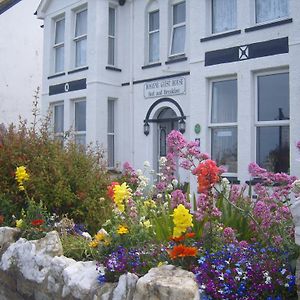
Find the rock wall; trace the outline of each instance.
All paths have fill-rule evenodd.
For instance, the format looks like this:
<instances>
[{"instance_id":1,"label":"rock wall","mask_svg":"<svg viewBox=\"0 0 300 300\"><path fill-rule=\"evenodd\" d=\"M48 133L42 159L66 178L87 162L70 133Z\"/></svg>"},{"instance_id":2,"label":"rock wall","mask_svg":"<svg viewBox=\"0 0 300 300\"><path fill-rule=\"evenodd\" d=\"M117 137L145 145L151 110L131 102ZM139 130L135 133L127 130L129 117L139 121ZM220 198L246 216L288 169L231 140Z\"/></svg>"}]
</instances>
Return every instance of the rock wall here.
<instances>
[{"instance_id":1,"label":"rock wall","mask_svg":"<svg viewBox=\"0 0 300 300\"><path fill-rule=\"evenodd\" d=\"M107 283L100 285L97 281L98 273L96 269L96 262L79 262L63 256L63 249L58 235L55 231L48 233L45 238L34 241L28 241L22 238L18 239L19 229L5 227L0 227L0 300L21 300L25 299L48 300L72 299L111 300L181 300L186 299L193 300L199 300L201 297L193 274L179 268L169 265L151 269L144 277L140 278L133 274L128 273L121 276L118 283Z\"/></svg>"}]
</instances>

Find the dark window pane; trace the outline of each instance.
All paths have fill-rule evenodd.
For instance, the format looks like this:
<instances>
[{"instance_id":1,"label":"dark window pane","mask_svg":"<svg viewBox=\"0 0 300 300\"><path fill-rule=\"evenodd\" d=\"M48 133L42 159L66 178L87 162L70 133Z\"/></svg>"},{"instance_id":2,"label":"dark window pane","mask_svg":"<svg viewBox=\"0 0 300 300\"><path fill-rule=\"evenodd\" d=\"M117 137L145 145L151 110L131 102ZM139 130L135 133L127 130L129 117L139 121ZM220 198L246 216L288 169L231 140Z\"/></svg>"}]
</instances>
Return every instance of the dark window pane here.
<instances>
[{"instance_id":1,"label":"dark window pane","mask_svg":"<svg viewBox=\"0 0 300 300\"><path fill-rule=\"evenodd\" d=\"M151 31L158 30L159 28L159 11L157 11L149 13L149 31Z\"/></svg>"},{"instance_id":2,"label":"dark window pane","mask_svg":"<svg viewBox=\"0 0 300 300\"><path fill-rule=\"evenodd\" d=\"M185 26L181 26L173 29L173 33L172 46L171 53L172 55L177 54L184 53L185 47L185 33L186 29Z\"/></svg>"},{"instance_id":3,"label":"dark window pane","mask_svg":"<svg viewBox=\"0 0 300 300\"><path fill-rule=\"evenodd\" d=\"M185 22L185 17L186 11L185 2L184 2L177 4L173 6L173 25Z\"/></svg>"},{"instance_id":4,"label":"dark window pane","mask_svg":"<svg viewBox=\"0 0 300 300\"><path fill-rule=\"evenodd\" d=\"M114 65L115 63L115 58L114 60L115 56L114 54L115 52L115 39L111 37L109 37L108 40L108 64L110 65Z\"/></svg>"},{"instance_id":5,"label":"dark window pane","mask_svg":"<svg viewBox=\"0 0 300 300\"><path fill-rule=\"evenodd\" d=\"M288 120L290 116L289 107L289 73L282 73L280 74L276 74L258 77L258 121Z\"/></svg>"},{"instance_id":6,"label":"dark window pane","mask_svg":"<svg viewBox=\"0 0 300 300\"><path fill-rule=\"evenodd\" d=\"M108 135L108 144L107 153L108 163L108 167L114 167L114 135Z\"/></svg>"},{"instance_id":7,"label":"dark window pane","mask_svg":"<svg viewBox=\"0 0 300 300\"><path fill-rule=\"evenodd\" d=\"M114 102L113 100L109 100L108 103L108 133L114 133Z\"/></svg>"},{"instance_id":8,"label":"dark window pane","mask_svg":"<svg viewBox=\"0 0 300 300\"><path fill-rule=\"evenodd\" d=\"M109 35L111 36L115 36L115 9L110 7L109 10Z\"/></svg>"},{"instance_id":9,"label":"dark window pane","mask_svg":"<svg viewBox=\"0 0 300 300\"><path fill-rule=\"evenodd\" d=\"M212 111L211 122L216 123L237 122L237 80L227 80L225 81L213 82L212 101Z\"/></svg>"},{"instance_id":10,"label":"dark window pane","mask_svg":"<svg viewBox=\"0 0 300 300\"><path fill-rule=\"evenodd\" d=\"M60 133L64 131L64 106L63 104L61 105L55 105L54 108L54 133Z\"/></svg>"},{"instance_id":11,"label":"dark window pane","mask_svg":"<svg viewBox=\"0 0 300 300\"><path fill-rule=\"evenodd\" d=\"M87 9L76 14L76 22L75 37L81 36L82 35L87 34Z\"/></svg>"},{"instance_id":12,"label":"dark window pane","mask_svg":"<svg viewBox=\"0 0 300 300\"><path fill-rule=\"evenodd\" d=\"M55 44L63 43L64 41L65 25L65 19L61 19L63 20L60 20L56 22L56 26L55 31L56 29L55 36Z\"/></svg>"},{"instance_id":13,"label":"dark window pane","mask_svg":"<svg viewBox=\"0 0 300 300\"><path fill-rule=\"evenodd\" d=\"M86 129L86 101L82 101L78 102L75 102L75 131L85 131Z\"/></svg>"},{"instance_id":14,"label":"dark window pane","mask_svg":"<svg viewBox=\"0 0 300 300\"><path fill-rule=\"evenodd\" d=\"M222 128L212 128L212 158L216 161L218 165L222 165L226 168L226 172L235 173L237 172L237 127L224 127Z\"/></svg>"},{"instance_id":15,"label":"dark window pane","mask_svg":"<svg viewBox=\"0 0 300 300\"><path fill-rule=\"evenodd\" d=\"M257 162L261 167L265 168L269 171L276 172L289 172L289 126L271 126L269 127L257 127Z\"/></svg>"}]
</instances>

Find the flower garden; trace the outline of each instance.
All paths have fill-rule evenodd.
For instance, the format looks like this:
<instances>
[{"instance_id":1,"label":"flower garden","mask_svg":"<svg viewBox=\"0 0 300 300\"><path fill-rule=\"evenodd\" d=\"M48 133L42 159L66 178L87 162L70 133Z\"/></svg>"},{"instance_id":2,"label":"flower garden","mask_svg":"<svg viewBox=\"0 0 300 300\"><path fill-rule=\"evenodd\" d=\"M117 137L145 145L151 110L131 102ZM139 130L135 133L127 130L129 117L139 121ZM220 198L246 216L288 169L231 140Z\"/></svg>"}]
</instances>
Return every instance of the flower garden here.
<instances>
[{"instance_id":1,"label":"flower garden","mask_svg":"<svg viewBox=\"0 0 300 300\"><path fill-rule=\"evenodd\" d=\"M146 160L143 170L134 170L128 162L124 164L123 172L112 179L105 169L101 151L89 150L83 151L71 143L64 149L47 134L47 127L38 133L24 125L17 128L11 127L0 132L0 169L2 180L0 184L0 225L20 228L20 236L30 240L44 237L46 233L55 230L60 234L65 256L84 261L96 260L99 266L98 279L99 285L117 281L122 274L133 273L140 277L146 274L151 268L171 264L192 272L204 299L297 299L295 276L295 263L300 251L294 241L294 225L290 207L292 198L300 196L300 180L287 174L273 174L253 163L249 164L249 183L245 185L233 185L221 175L225 170L199 150L198 143L186 141L183 135L177 131L172 131L167 138L169 153L159 161L159 173L154 172ZM181 182L176 177L178 167L187 170L197 179L198 193L191 193L189 185Z\"/></svg>"}]
</instances>

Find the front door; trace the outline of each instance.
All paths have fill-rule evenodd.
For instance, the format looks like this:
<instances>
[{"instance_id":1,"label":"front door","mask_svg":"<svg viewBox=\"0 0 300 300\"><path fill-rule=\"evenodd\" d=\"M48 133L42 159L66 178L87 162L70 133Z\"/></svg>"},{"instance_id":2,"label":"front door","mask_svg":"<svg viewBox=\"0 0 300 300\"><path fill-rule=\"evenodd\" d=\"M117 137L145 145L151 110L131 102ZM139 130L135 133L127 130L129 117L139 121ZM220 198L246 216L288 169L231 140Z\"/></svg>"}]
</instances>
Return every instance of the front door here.
<instances>
[{"instance_id":1,"label":"front door","mask_svg":"<svg viewBox=\"0 0 300 300\"><path fill-rule=\"evenodd\" d=\"M164 108L159 114L157 120L157 128L158 132L157 137L158 137L157 144L157 160L158 162L161 157L166 157L168 151L167 146L167 137L169 133L173 130L177 130L178 128L178 120L175 112L170 108Z\"/></svg>"}]
</instances>

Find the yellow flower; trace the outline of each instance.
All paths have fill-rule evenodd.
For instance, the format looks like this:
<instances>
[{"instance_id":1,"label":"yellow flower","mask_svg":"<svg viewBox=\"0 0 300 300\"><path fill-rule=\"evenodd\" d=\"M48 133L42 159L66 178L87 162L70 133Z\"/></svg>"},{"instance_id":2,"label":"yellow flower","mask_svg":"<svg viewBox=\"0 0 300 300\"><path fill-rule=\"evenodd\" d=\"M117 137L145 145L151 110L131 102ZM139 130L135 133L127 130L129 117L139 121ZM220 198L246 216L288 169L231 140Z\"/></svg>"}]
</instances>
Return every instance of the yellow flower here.
<instances>
[{"instance_id":1,"label":"yellow flower","mask_svg":"<svg viewBox=\"0 0 300 300\"><path fill-rule=\"evenodd\" d=\"M130 189L125 182L121 185L115 185L114 188L114 201L118 209L122 212L124 212L125 208L124 201L129 199L130 198L132 194Z\"/></svg>"},{"instance_id":2,"label":"yellow flower","mask_svg":"<svg viewBox=\"0 0 300 300\"><path fill-rule=\"evenodd\" d=\"M106 235L104 233L100 232L98 232L94 237L95 240L99 241L103 241L105 239Z\"/></svg>"},{"instance_id":3,"label":"yellow flower","mask_svg":"<svg viewBox=\"0 0 300 300\"><path fill-rule=\"evenodd\" d=\"M178 237L185 233L187 229L188 228L193 226L192 220L192 216L189 211L189 210L184 207L184 205L180 204L174 209L173 218L173 222L175 226L174 225L173 235L174 237Z\"/></svg>"},{"instance_id":4,"label":"yellow flower","mask_svg":"<svg viewBox=\"0 0 300 300\"><path fill-rule=\"evenodd\" d=\"M155 208L156 206L156 204L154 200L151 199L149 200L144 201L144 206L151 208Z\"/></svg>"},{"instance_id":5,"label":"yellow flower","mask_svg":"<svg viewBox=\"0 0 300 300\"><path fill-rule=\"evenodd\" d=\"M22 219L18 219L20 220L16 220L16 226L17 228L21 228L23 226L24 222Z\"/></svg>"},{"instance_id":6,"label":"yellow flower","mask_svg":"<svg viewBox=\"0 0 300 300\"><path fill-rule=\"evenodd\" d=\"M18 187L20 191L21 191L25 190L24 186L24 182L29 180L29 175L26 170L26 167L22 166L18 167L17 168L15 174L15 178L18 183Z\"/></svg>"},{"instance_id":7,"label":"yellow flower","mask_svg":"<svg viewBox=\"0 0 300 300\"><path fill-rule=\"evenodd\" d=\"M99 245L99 241L98 241L94 239L95 240L92 240L89 244L90 247L95 248Z\"/></svg>"},{"instance_id":8,"label":"yellow flower","mask_svg":"<svg viewBox=\"0 0 300 300\"><path fill-rule=\"evenodd\" d=\"M147 220L142 223L144 227L148 228L152 227L150 220Z\"/></svg>"},{"instance_id":9,"label":"yellow flower","mask_svg":"<svg viewBox=\"0 0 300 300\"><path fill-rule=\"evenodd\" d=\"M128 228L126 226L120 225L119 226L117 230L117 233L121 235L126 234L129 232Z\"/></svg>"}]
</instances>

